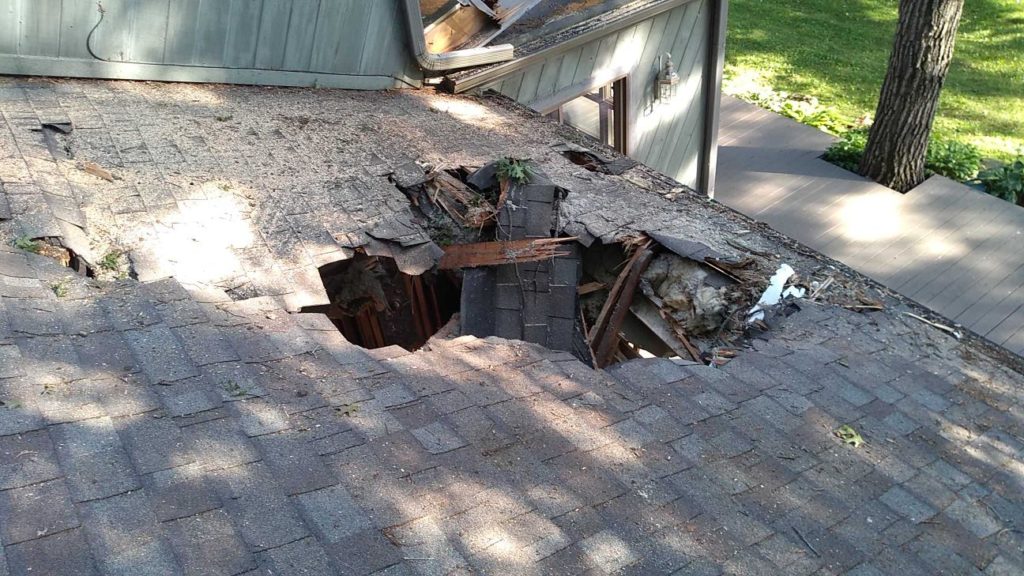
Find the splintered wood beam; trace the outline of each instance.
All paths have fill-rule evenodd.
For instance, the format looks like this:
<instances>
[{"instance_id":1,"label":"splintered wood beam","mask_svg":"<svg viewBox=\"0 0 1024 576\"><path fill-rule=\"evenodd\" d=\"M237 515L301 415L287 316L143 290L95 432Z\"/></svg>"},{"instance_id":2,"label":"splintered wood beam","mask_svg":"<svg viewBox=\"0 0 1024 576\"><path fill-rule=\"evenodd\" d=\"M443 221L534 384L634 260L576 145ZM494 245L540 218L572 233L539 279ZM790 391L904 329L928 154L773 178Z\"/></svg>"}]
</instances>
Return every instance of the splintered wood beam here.
<instances>
[{"instance_id":1,"label":"splintered wood beam","mask_svg":"<svg viewBox=\"0 0 1024 576\"><path fill-rule=\"evenodd\" d=\"M663 309L659 309L659 313L673 332L679 341L684 347L694 361L701 362L700 355L700 351L693 346L682 327L670 314Z\"/></svg>"},{"instance_id":2,"label":"splintered wood beam","mask_svg":"<svg viewBox=\"0 0 1024 576\"><path fill-rule=\"evenodd\" d=\"M442 170L434 173L433 179L430 184L431 191L429 195L432 202L443 209L459 224L467 227L478 228L493 224L497 209L481 195L471 189L459 179Z\"/></svg>"},{"instance_id":3,"label":"splintered wood beam","mask_svg":"<svg viewBox=\"0 0 1024 576\"><path fill-rule=\"evenodd\" d=\"M452 245L445 248L438 268L443 270L539 261L561 256L569 256L571 252L558 250L562 245L575 241L577 237L549 238L516 240L504 242L490 242Z\"/></svg>"},{"instance_id":4,"label":"splintered wood beam","mask_svg":"<svg viewBox=\"0 0 1024 576\"><path fill-rule=\"evenodd\" d=\"M642 275L654 257L654 251L651 247L653 242L648 239L638 246L615 282L592 330L589 340L594 353L594 364L602 369L612 362L618 345L621 327L631 305Z\"/></svg>"},{"instance_id":5,"label":"splintered wood beam","mask_svg":"<svg viewBox=\"0 0 1024 576\"><path fill-rule=\"evenodd\" d=\"M594 292L598 291L607 287L605 283L594 281L578 286L577 293L582 296Z\"/></svg>"}]
</instances>

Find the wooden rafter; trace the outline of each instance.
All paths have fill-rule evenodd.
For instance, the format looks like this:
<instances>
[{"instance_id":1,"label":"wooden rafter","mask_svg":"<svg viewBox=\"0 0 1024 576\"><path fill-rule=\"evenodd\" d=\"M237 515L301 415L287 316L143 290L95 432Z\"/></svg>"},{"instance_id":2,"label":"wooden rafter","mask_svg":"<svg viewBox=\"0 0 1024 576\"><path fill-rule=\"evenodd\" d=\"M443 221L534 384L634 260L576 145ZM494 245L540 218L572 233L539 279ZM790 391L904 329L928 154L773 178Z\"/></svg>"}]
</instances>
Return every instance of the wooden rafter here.
<instances>
[{"instance_id":1,"label":"wooden rafter","mask_svg":"<svg viewBox=\"0 0 1024 576\"><path fill-rule=\"evenodd\" d=\"M489 242L452 245L445 248L445 252L438 266L439 269L443 270L539 261L561 256L569 256L570 252L559 250L561 245L576 241L577 237L547 238L516 240L504 242Z\"/></svg>"},{"instance_id":2,"label":"wooden rafter","mask_svg":"<svg viewBox=\"0 0 1024 576\"><path fill-rule=\"evenodd\" d=\"M641 277L654 256L653 240L647 239L637 246L632 256L616 280L589 336L589 340L594 353L595 366L602 368L611 363L618 348L621 326L628 312Z\"/></svg>"}]
</instances>

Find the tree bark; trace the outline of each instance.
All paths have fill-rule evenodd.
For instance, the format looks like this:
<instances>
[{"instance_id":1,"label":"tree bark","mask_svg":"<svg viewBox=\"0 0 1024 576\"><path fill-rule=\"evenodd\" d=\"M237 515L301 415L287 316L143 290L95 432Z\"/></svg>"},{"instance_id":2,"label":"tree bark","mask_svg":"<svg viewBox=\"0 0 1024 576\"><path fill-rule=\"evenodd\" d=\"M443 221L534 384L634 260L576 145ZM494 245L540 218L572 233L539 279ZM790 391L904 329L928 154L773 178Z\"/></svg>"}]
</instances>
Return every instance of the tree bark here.
<instances>
[{"instance_id":1,"label":"tree bark","mask_svg":"<svg viewBox=\"0 0 1024 576\"><path fill-rule=\"evenodd\" d=\"M929 139L942 88L952 58L956 33L965 0L900 0L898 29L876 112L860 167L860 173L899 192L905 192L922 182L925 177L925 161Z\"/></svg>"}]
</instances>

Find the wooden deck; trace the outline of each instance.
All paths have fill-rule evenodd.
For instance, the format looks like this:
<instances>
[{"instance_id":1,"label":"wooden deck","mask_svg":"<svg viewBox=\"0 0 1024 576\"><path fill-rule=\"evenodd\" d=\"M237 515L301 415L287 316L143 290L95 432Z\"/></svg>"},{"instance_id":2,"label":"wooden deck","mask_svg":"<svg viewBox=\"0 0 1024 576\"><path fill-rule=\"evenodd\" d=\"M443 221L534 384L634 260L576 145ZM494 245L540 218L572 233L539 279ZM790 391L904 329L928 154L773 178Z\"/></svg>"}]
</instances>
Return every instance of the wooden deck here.
<instances>
[{"instance_id":1,"label":"wooden deck","mask_svg":"<svg viewBox=\"0 0 1024 576\"><path fill-rule=\"evenodd\" d=\"M944 177L933 177L905 196L819 159L833 139L825 133L724 95L721 111L719 165L715 199L834 258L1015 353L1024 355L1024 210Z\"/></svg>"}]
</instances>

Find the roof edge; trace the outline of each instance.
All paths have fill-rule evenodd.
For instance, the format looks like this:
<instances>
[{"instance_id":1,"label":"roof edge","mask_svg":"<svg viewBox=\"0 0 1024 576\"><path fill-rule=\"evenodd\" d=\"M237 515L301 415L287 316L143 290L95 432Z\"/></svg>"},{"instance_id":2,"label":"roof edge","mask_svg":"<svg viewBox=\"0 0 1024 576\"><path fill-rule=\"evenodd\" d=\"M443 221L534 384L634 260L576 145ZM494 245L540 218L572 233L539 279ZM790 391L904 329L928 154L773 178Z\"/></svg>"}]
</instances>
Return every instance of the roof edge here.
<instances>
[{"instance_id":1,"label":"roof edge","mask_svg":"<svg viewBox=\"0 0 1024 576\"><path fill-rule=\"evenodd\" d=\"M444 90L457 94L466 92L530 65L551 55L566 51L607 34L631 26L682 5L696 0L663 0L639 8L621 7L618 14L613 13L607 23L597 27L592 26L595 22L610 16L605 14L581 22L559 33L556 37L564 37L551 45L551 39L547 38L531 42L516 50L521 56L516 59L494 65L462 71L446 76L441 86Z\"/></svg>"}]
</instances>

